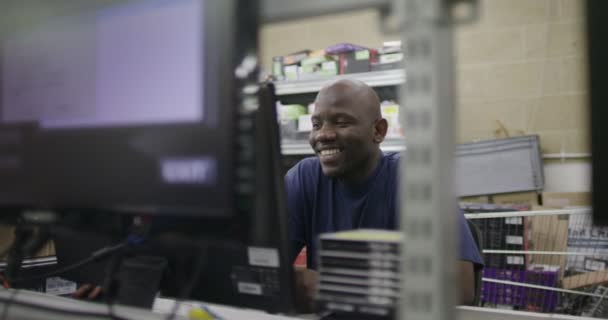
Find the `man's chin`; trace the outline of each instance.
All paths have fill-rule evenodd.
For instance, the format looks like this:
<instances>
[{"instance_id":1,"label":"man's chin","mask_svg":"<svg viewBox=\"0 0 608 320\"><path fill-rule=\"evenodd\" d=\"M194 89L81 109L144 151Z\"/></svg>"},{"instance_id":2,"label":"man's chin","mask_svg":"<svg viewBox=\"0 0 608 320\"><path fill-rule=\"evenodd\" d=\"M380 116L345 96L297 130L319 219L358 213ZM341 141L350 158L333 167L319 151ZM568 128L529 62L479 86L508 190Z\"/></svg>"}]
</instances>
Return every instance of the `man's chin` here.
<instances>
[{"instance_id":1,"label":"man's chin","mask_svg":"<svg viewBox=\"0 0 608 320\"><path fill-rule=\"evenodd\" d=\"M322 165L322 170L324 175L331 178L336 178L340 176L342 171L341 168L337 167L333 167L325 166Z\"/></svg>"}]
</instances>

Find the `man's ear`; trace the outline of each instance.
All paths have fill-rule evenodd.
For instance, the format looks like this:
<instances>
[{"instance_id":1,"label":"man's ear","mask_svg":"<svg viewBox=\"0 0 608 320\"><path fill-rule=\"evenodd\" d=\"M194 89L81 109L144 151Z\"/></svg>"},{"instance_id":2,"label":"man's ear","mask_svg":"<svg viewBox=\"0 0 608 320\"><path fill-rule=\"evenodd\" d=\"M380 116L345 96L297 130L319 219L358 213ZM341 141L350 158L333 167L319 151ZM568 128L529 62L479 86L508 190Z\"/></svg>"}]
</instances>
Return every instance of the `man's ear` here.
<instances>
[{"instance_id":1,"label":"man's ear","mask_svg":"<svg viewBox=\"0 0 608 320\"><path fill-rule=\"evenodd\" d=\"M378 144L382 142L384 139L387 133L388 128L388 124L387 120L383 118L375 122L374 129L374 142L378 143Z\"/></svg>"}]
</instances>

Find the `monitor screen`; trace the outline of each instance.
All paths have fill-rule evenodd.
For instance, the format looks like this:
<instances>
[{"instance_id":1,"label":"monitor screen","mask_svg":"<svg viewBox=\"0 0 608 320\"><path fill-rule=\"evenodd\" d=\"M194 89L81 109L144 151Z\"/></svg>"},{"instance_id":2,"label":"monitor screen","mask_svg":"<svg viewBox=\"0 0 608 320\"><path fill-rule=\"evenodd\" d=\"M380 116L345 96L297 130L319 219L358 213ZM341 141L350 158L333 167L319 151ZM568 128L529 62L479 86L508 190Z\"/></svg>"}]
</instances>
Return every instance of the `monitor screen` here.
<instances>
[{"instance_id":1,"label":"monitor screen","mask_svg":"<svg viewBox=\"0 0 608 320\"><path fill-rule=\"evenodd\" d=\"M231 1L169 0L148 0L144 1L115 1L111 4L48 17L38 22L5 27L0 40L0 205L13 207L56 208L103 208L117 211L222 216L230 215L232 162L232 117L233 81L221 81L231 78L231 40L231 22L226 18Z\"/></svg>"}]
</instances>

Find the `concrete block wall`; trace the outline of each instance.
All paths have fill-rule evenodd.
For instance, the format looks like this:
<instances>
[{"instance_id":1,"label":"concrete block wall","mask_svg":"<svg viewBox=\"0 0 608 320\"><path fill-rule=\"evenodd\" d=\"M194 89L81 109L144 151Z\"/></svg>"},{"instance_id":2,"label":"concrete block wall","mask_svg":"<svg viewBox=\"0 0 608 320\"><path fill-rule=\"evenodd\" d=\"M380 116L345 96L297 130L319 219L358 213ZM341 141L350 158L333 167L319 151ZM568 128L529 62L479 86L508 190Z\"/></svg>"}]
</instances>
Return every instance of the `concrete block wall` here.
<instances>
[{"instance_id":1,"label":"concrete block wall","mask_svg":"<svg viewBox=\"0 0 608 320\"><path fill-rule=\"evenodd\" d=\"M458 27L455 31L455 46L457 89L457 117L458 131L454 141L464 142L525 134L539 134L544 153L572 153L589 152L588 139L586 68L583 0L481 0L481 19L473 24ZM387 40L399 39L399 35L383 34L378 25L378 14L372 10L297 20L266 25L261 30L261 59L264 66L269 67L273 56L286 54L297 50L322 48L338 42L350 42L372 47L377 47Z\"/></svg>"}]
</instances>

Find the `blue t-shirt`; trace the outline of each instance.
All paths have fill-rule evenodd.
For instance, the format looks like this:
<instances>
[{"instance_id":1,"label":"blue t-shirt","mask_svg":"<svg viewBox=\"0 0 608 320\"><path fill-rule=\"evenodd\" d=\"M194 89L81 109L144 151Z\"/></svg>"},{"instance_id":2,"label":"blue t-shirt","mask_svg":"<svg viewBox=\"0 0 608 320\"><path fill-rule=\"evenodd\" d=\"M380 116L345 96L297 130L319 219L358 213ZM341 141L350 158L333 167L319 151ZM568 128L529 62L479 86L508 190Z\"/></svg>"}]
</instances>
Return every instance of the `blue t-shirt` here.
<instances>
[{"instance_id":1,"label":"blue t-shirt","mask_svg":"<svg viewBox=\"0 0 608 320\"><path fill-rule=\"evenodd\" d=\"M303 246L307 246L307 263L309 268L316 269L317 236L322 233L362 228L398 230L398 170L400 157L398 153L390 153L384 155L372 175L364 182L355 186L347 185L336 179L325 176L322 171L320 163L317 157L311 157L302 160L289 170L285 177L290 234L292 245L291 257L293 261ZM472 262L477 265L482 265L483 261L466 222L462 212L458 212L460 228L460 259Z\"/></svg>"}]
</instances>

